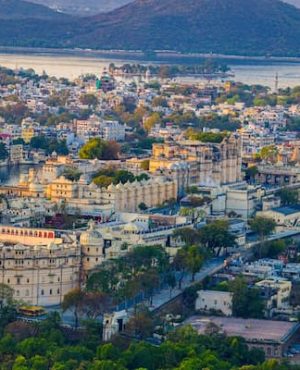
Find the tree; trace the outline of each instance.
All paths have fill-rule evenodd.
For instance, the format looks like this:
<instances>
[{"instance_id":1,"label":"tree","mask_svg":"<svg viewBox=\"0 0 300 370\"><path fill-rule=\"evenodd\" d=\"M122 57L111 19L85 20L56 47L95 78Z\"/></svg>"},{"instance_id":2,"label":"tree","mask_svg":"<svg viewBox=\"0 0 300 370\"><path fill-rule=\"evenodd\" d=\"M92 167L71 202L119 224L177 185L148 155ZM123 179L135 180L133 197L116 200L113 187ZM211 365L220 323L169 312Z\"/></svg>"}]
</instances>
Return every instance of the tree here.
<instances>
[{"instance_id":1,"label":"tree","mask_svg":"<svg viewBox=\"0 0 300 370\"><path fill-rule=\"evenodd\" d=\"M2 141L0 144L0 160L5 160L8 156L8 151L7 151L4 143Z\"/></svg>"},{"instance_id":2,"label":"tree","mask_svg":"<svg viewBox=\"0 0 300 370\"><path fill-rule=\"evenodd\" d=\"M188 273L189 271L192 275L192 283L195 279L195 274L199 271L203 264L204 258L204 257L200 252L200 251L199 247L195 246L190 246L185 248L184 247L185 255L185 263Z\"/></svg>"},{"instance_id":3,"label":"tree","mask_svg":"<svg viewBox=\"0 0 300 370\"><path fill-rule=\"evenodd\" d=\"M92 138L80 149L79 154L80 158L85 159L117 159L120 151L120 147L117 143L113 142L109 142L105 141L100 138Z\"/></svg>"},{"instance_id":4,"label":"tree","mask_svg":"<svg viewBox=\"0 0 300 370\"><path fill-rule=\"evenodd\" d=\"M88 293L84 293L84 298L82 304L81 310L87 317L91 319L95 319L101 315L102 315L108 311L111 307L111 300L110 296L106 293L100 292L86 292Z\"/></svg>"},{"instance_id":5,"label":"tree","mask_svg":"<svg viewBox=\"0 0 300 370\"><path fill-rule=\"evenodd\" d=\"M198 244L200 241L200 236L199 231L191 228L185 227L186 228L182 228L175 230L173 234L174 238L179 238L183 243L187 245L191 245Z\"/></svg>"},{"instance_id":6,"label":"tree","mask_svg":"<svg viewBox=\"0 0 300 370\"><path fill-rule=\"evenodd\" d=\"M85 105L86 105L90 108L92 107L94 108L97 106L98 102L98 98L93 94L84 94L80 96L80 102Z\"/></svg>"},{"instance_id":7,"label":"tree","mask_svg":"<svg viewBox=\"0 0 300 370\"><path fill-rule=\"evenodd\" d=\"M294 205L298 203L298 201L299 195L298 190L289 189L287 188L282 188L278 193L279 196L281 200L281 204L285 206L288 205Z\"/></svg>"},{"instance_id":8,"label":"tree","mask_svg":"<svg viewBox=\"0 0 300 370\"><path fill-rule=\"evenodd\" d=\"M247 283L244 277L238 277L229 282L228 288L233 294L232 308L234 316L248 318L259 318L263 317L264 304L260 296L257 288L252 287L248 287Z\"/></svg>"},{"instance_id":9,"label":"tree","mask_svg":"<svg viewBox=\"0 0 300 370\"><path fill-rule=\"evenodd\" d=\"M261 159L266 161L268 162L272 162L272 163L276 162L278 153L278 149L275 145L271 145L262 148L259 154L260 154Z\"/></svg>"},{"instance_id":10,"label":"tree","mask_svg":"<svg viewBox=\"0 0 300 370\"><path fill-rule=\"evenodd\" d=\"M138 208L142 211L148 210L146 209L148 208L147 205L143 202L139 204Z\"/></svg>"},{"instance_id":11,"label":"tree","mask_svg":"<svg viewBox=\"0 0 300 370\"><path fill-rule=\"evenodd\" d=\"M148 132L157 124L161 123L161 118L159 114L157 113L152 113L144 122L144 127Z\"/></svg>"},{"instance_id":12,"label":"tree","mask_svg":"<svg viewBox=\"0 0 300 370\"><path fill-rule=\"evenodd\" d=\"M272 219L260 216L256 216L255 218L250 221L250 227L253 232L257 234L258 234L260 243L259 246L259 258L261 258L262 250L264 246L265 239L273 232L276 226L276 223Z\"/></svg>"},{"instance_id":13,"label":"tree","mask_svg":"<svg viewBox=\"0 0 300 370\"><path fill-rule=\"evenodd\" d=\"M251 182L253 183L255 180L255 178L258 173L258 168L255 166L251 166L246 169L246 179Z\"/></svg>"},{"instance_id":14,"label":"tree","mask_svg":"<svg viewBox=\"0 0 300 370\"><path fill-rule=\"evenodd\" d=\"M3 283L0 283L0 308L2 309L4 305L10 304L12 303L13 295L13 289L9 286Z\"/></svg>"},{"instance_id":15,"label":"tree","mask_svg":"<svg viewBox=\"0 0 300 370\"><path fill-rule=\"evenodd\" d=\"M222 250L226 252L228 248L236 247L236 240L235 242L236 237L229 231L229 223L225 220L218 220L213 222L203 227L200 231L200 239L201 243L218 256L219 256Z\"/></svg>"},{"instance_id":16,"label":"tree","mask_svg":"<svg viewBox=\"0 0 300 370\"><path fill-rule=\"evenodd\" d=\"M141 289L149 296L149 302L151 306L152 304L153 294L155 290L155 289L159 287L160 280L158 272L154 269L149 269L142 274L138 276L139 281Z\"/></svg>"},{"instance_id":17,"label":"tree","mask_svg":"<svg viewBox=\"0 0 300 370\"><path fill-rule=\"evenodd\" d=\"M140 339L145 339L150 336L153 332L154 328L154 324L153 319L150 312L146 309L145 308L141 308L129 321L126 325L126 331Z\"/></svg>"},{"instance_id":18,"label":"tree","mask_svg":"<svg viewBox=\"0 0 300 370\"><path fill-rule=\"evenodd\" d=\"M75 328L78 328L79 320L79 314L81 313L83 305L84 296L84 292L79 288L75 288L69 292L64 296L62 304L62 308L64 312L68 310L73 311L74 316L75 320Z\"/></svg>"}]
</instances>

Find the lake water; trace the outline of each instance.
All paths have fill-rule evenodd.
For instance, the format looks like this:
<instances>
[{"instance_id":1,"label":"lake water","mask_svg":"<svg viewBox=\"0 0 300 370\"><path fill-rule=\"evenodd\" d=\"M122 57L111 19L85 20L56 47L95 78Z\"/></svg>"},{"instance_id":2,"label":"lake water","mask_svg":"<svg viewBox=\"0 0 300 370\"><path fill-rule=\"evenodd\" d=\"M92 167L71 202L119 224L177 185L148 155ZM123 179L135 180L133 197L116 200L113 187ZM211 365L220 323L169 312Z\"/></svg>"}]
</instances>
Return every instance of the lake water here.
<instances>
[{"instance_id":1,"label":"lake water","mask_svg":"<svg viewBox=\"0 0 300 370\"><path fill-rule=\"evenodd\" d=\"M65 77L70 79L74 79L82 74L91 73L98 75L102 73L103 70L111 61L118 65L131 62L129 61L116 60L101 58L94 58L58 55L0 54L0 65L10 68L33 68L36 72L40 74L44 71L49 75L59 77ZM242 64L238 62L232 63L229 60L227 63L231 68L235 75L234 80L249 84L259 84L268 86L273 89L275 85L275 77L277 72L279 79L279 87L292 87L300 84L300 63L285 63L281 62L273 63L251 63L243 62Z\"/></svg>"}]
</instances>

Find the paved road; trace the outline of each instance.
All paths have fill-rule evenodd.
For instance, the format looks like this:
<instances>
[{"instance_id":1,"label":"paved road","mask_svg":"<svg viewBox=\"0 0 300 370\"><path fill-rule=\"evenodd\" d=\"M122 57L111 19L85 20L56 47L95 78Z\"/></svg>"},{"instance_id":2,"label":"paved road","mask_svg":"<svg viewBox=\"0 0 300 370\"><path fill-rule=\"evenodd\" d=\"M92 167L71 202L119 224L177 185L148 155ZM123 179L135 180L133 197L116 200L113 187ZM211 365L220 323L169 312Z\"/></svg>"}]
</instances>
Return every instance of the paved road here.
<instances>
[{"instance_id":1,"label":"paved road","mask_svg":"<svg viewBox=\"0 0 300 370\"><path fill-rule=\"evenodd\" d=\"M152 311L157 309L172 299L173 299L179 295L188 287L196 283L201 281L205 278L221 270L224 266L224 258L215 258L217 259L212 259L208 261L204 265L200 271L195 275L195 280L193 283L191 280L191 275L189 274L186 275L183 280L181 289L175 288L170 295L170 290L167 288L156 294L153 298L151 307L149 307Z\"/></svg>"}]
</instances>

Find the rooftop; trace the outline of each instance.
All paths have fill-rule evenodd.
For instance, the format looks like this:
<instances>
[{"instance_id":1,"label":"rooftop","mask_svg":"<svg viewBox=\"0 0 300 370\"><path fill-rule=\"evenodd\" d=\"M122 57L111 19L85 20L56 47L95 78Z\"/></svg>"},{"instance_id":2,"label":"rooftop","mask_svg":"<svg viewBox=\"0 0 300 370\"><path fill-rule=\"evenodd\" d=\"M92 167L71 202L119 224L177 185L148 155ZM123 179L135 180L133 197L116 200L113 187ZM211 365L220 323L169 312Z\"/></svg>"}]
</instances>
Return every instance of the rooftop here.
<instances>
[{"instance_id":1,"label":"rooftop","mask_svg":"<svg viewBox=\"0 0 300 370\"><path fill-rule=\"evenodd\" d=\"M300 205L295 205L291 206L286 206L273 208L273 211L276 212L280 213L284 215L289 215L300 212Z\"/></svg>"},{"instance_id":2,"label":"rooftop","mask_svg":"<svg viewBox=\"0 0 300 370\"><path fill-rule=\"evenodd\" d=\"M193 326L200 334L205 334L205 330L208 324L213 323L220 327L228 336L239 336L244 338L248 341L273 342L284 342L299 328L299 324L290 322L282 321L263 320L253 319L247 319L227 317L205 316L193 316L186 321L185 323Z\"/></svg>"}]
</instances>

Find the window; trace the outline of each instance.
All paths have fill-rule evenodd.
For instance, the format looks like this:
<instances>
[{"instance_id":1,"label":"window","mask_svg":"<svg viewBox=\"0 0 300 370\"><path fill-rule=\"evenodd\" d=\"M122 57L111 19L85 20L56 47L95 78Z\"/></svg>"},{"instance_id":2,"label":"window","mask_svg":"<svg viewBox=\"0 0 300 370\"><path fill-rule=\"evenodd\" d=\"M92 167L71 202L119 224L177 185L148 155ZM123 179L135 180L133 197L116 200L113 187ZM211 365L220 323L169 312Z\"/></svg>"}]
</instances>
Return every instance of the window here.
<instances>
[{"instance_id":1,"label":"window","mask_svg":"<svg viewBox=\"0 0 300 370\"><path fill-rule=\"evenodd\" d=\"M57 289L57 294L60 294L60 289Z\"/></svg>"},{"instance_id":2,"label":"window","mask_svg":"<svg viewBox=\"0 0 300 370\"><path fill-rule=\"evenodd\" d=\"M44 290L42 288L41 293L42 297L44 294Z\"/></svg>"},{"instance_id":3,"label":"window","mask_svg":"<svg viewBox=\"0 0 300 370\"><path fill-rule=\"evenodd\" d=\"M7 283L10 284L10 279L7 279Z\"/></svg>"},{"instance_id":4,"label":"window","mask_svg":"<svg viewBox=\"0 0 300 370\"><path fill-rule=\"evenodd\" d=\"M30 281L27 277L27 283L31 282Z\"/></svg>"},{"instance_id":5,"label":"window","mask_svg":"<svg viewBox=\"0 0 300 370\"><path fill-rule=\"evenodd\" d=\"M52 295L52 289L50 289L49 294Z\"/></svg>"},{"instance_id":6,"label":"window","mask_svg":"<svg viewBox=\"0 0 300 370\"><path fill-rule=\"evenodd\" d=\"M29 296L29 290L27 289L25 293L26 296Z\"/></svg>"}]
</instances>

